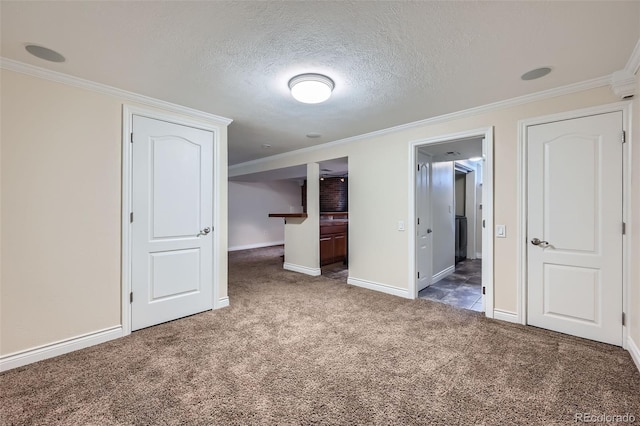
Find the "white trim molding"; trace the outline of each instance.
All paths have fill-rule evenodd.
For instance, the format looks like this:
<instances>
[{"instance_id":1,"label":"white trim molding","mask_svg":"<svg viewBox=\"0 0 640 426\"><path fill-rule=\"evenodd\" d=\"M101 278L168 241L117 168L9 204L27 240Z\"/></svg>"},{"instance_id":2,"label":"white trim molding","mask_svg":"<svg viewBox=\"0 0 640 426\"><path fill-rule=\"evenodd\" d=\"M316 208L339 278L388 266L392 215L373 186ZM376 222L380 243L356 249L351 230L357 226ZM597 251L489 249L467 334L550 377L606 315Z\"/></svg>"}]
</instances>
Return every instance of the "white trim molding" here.
<instances>
[{"instance_id":1,"label":"white trim molding","mask_svg":"<svg viewBox=\"0 0 640 426\"><path fill-rule=\"evenodd\" d=\"M184 106L149 97L88 80L28 64L2 57L0 57L0 68L40 78L47 80L112 96L128 101L142 104L154 107L168 111L218 123L224 125L228 125L234 120Z\"/></svg>"},{"instance_id":2,"label":"white trim molding","mask_svg":"<svg viewBox=\"0 0 640 426\"><path fill-rule=\"evenodd\" d=\"M640 39L639 39L624 69L612 73L611 78L611 88L615 95L623 99L629 98L634 96L636 92L636 80L635 75L640 68Z\"/></svg>"},{"instance_id":3,"label":"white trim molding","mask_svg":"<svg viewBox=\"0 0 640 426\"><path fill-rule=\"evenodd\" d=\"M119 338L123 336L123 330L121 326L116 326L85 334L29 349L5 355L0 358L0 372L5 371L50 358L54 357Z\"/></svg>"},{"instance_id":4,"label":"white trim molding","mask_svg":"<svg viewBox=\"0 0 640 426\"><path fill-rule=\"evenodd\" d=\"M215 309L224 308L230 306L230 302L229 297L220 297L217 304L214 308Z\"/></svg>"},{"instance_id":5,"label":"white trim molding","mask_svg":"<svg viewBox=\"0 0 640 426\"><path fill-rule=\"evenodd\" d=\"M384 293L405 298L412 299L411 295L409 293L408 289L404 289L384 284L362 279L352 277L348 277L347 282L348 284L367 289Z\"/></svg>"},{"instance_id":6,"label":"white trim molding","mask_svg":"<svg viewBox=\"0 0 640 426\"><path fill-rule=\"evenodd\" d=\"M257 243L253 244L236 246L230 247L228 249L229 252L236 251L247 250L251 249L269 247L283 245L285 241L281 240L283 241L266 242L262 243Z\"/></svg>"},{"instance_id":7,"label":"white trim molding","mask_svg":"<svg viewBox=\"0 0 640 426\"><path fill-rule=\"evenodd\" d=\"M635 47L624 69L626 71L632 74L636 74L640 68L640 38L635 46Z\"/></svg>"},{"instance_id":8,"label":"white trim molding","mask_svg":"<svg viewBox=\"0 0 640 426\"><path fill-rule=\"evenodd\" d=\"M527 281L528 277L527 264L527 143L527 128L530 126L619 111L623 114L622 126L627 135L627 141L623 146L623 162L622 166L623 186L623 221L627 227L627 232L623 236L622 272L623 286L623 311L630 317L640 314L631 304L630 297L631 269L631 245L629 240L632 233L631 179L633 166L631 153L633 141L631 134L632 124L632 104L630 100L550 115L526 119L518 121L517 170L517 217L518 223L516 240L518 253L517 260L517 289L518 323L527 324ZM622 347L626 349L629 340L629 325L622 325Z\"/></svg>"},{"instance_id":9,"label":"white trim molding","mask_svg":"<svg viewBox=\"0 0 640 426\"><path fill-rule=\"evenodd\" d=\"M506 311L495 309L493 311L493 319L504 321L517 324L520 323L519 318L517 313Z\"/></svg>"},{"instance_id":10,"label":"white trim molding","mask_svg":"<svg viewBox=\"0 0 640 426\"><path fill-rule=\"evenodd\" d=\"M321 276L321 268L312 268L300 265L285 262L283 265L283 269L290 271L296 272L312 276Z\"/></svg>"},{"instance_id":11,"label":"white trim molding","mask_svg":"<svg viewBox=\"0 0 640 426\"><path fill-rule=\"evenodd\" d=\"M431 284L434 284L452 274L455 272L455 265L453 265L433 275Z\"/></svg>"},{"instance_id":12,"label":"white trim molding","mask_svg":"<svg viewBox=\"0 0 640 426\"><path fill-rule=\"evenodd\" d=\"M630 353L631 357L635 364L638 370L640 371L640 349L636 344L631 337L630 335L627 340L627 349Z\"/></svg>"},{"instance_id":13,"label":"white trim molding","mask_svg":"<svg viewBox=\"0 0 640 426\"><path fill-rule=\"evenodd\" d=\"M611 77L611 88L614 94L621 99L626 99L634 96L636 91L636 79L634 74L626 70L621 70L613 73Z\"/></svg>"}]
</instances>

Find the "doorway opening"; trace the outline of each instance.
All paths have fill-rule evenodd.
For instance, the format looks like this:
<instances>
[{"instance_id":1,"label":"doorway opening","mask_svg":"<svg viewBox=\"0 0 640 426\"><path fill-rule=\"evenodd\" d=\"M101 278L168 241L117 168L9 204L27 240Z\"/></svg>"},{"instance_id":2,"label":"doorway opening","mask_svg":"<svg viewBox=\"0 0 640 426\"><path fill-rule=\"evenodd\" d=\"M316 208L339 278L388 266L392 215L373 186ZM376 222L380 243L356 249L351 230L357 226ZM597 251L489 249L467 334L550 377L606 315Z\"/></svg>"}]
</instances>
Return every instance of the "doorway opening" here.
<instances>
[{"instance_id":1,"label":"doorway opening","mask_svg":"<svg viewBox=\"0 0 640 426\"><path fill-rule=\"evenodd\" d=\"M348 226L349 222L348 157L343 157L323 161L318 163L319 171L318 195L319 236L318 245L320 275L346 283L348 278ZM307 202L308 198L307 189L308 183L306 178L302 186L302 193L303 213L307 213Z\"/></svg>"},{"instance_id":2,"label":"doorway opening","mask_svg":"<svg viewBox=\"0 0 640 426\"><path fill-rule=\"evenodd\" d=\"M412 265L415 279L414 297L423 298L485 313L488 317L493 317L493 272L492 209L493 170L492 163L492 128L418 141L411 143L412 165L412 197L413 205L410 211L415 215L412 221L411 248L415 254Z\"/></svg>"},{"instance_id":3,"label":"doorway opening","mask_svg":"<svg viewBox=\"0 0 640 426\"><path fill-rule=\"evenodd\" d=\"M319 221L320 231L319 246L321 275L346 283L348 278L348 256L349 202L348 179L348 157L343 157L319 163L320 170L319 175L319 200L320 216Z\"/></svg>"}]
</instances>

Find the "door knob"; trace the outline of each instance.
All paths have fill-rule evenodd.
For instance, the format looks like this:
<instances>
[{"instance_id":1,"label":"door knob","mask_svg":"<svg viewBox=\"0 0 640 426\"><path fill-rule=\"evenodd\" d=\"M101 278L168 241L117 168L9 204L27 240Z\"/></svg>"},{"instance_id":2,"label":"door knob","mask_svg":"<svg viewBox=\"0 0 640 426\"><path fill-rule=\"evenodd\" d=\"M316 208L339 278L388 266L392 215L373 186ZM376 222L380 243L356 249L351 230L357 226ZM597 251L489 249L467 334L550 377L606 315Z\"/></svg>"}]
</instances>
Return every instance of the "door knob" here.
<instances>
[{"instance_id":1,"label":"door knob","mask_svg":"<svg viewBox=\"0 0 640 426\"><path fill-rule=\"evenodd\" d=\"M210 227L206 227L199 232L198 236L202 235L206 235L210 233L211 232L211 228Z\"/></svg>"},{"instance_id":2,"label":"door knob","mask_svg":"<svg viewBox=\"0 0 640 426\"><path fill-rule=\"evenodd\" d=\"M426 232L429 234L433 232L432 229L429 228L429 230L428 228Z\"/></svg>"},{"instance_id":3,"label":"door knob","mask_svg":"<svg viewBox=\"0 0 640 426\"><path fill-rule=\"evenodd\" d=\"M537 238L533 238L531 241L532 244L537 246L543 244L541 245L546 246L550 244L546 241L543 241Z\"/></svg>"}]
</instances>

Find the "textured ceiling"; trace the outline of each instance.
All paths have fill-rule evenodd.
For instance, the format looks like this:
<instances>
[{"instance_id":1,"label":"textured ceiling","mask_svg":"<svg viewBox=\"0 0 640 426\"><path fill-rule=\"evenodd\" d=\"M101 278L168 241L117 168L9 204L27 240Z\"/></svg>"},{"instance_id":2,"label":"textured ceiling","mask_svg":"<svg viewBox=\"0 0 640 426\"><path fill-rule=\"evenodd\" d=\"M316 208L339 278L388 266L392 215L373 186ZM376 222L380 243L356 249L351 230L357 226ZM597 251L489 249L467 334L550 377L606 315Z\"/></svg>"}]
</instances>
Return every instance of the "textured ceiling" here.
<instances>
[{"instance_id":1,"label":"textured ceiling","mask_svg":"<svg viewBox=\"0 0 640 426\"><path fill-rule=\"evenodd\" d=\"M1 56L13 59L234 119L229 131L229 160L232 164L360 134L605 75L624 67L640 35L640 2L202 2L15 2L1 1ZM329 102L317 105L300 104L291 98L286 83L292 76L305 72L326 73L337 85ZM66 63L50 63L30 56L23 47L30 42L57 50L67 58ZM520 81L520 74L540 66L552 66L554 72L538 81ZM308 139L306 133L320 133L322 138ZM273 146L268 150L261 147L265 143Z\"/></svg>"}]
</instances>

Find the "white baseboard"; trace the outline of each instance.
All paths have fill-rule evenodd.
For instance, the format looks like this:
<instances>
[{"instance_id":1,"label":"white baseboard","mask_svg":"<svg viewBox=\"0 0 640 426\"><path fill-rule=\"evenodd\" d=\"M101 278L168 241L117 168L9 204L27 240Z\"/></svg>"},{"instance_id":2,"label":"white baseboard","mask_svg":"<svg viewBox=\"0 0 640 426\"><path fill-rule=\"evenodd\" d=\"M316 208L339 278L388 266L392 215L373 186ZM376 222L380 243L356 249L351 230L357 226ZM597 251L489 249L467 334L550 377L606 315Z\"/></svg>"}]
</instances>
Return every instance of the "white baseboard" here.
<instances>
[{"instance_id":1,"label":"white baseboard","mask_svg":"<svg viewBox=\"0 0 640 426\"><path fill-rule=\"evenodd\" d=\"M627 339L628 350L638 370L640 371L640 350L639 348L630 336Z\"/></svg>"},{"instance_id":2,"label":"white baseboard","mask_svg":"<svg viewBox=\"0 0 640 426\"><path fill-rule=\"evenodd\" d=\"M391 286L384 284L356 278L352 277L348 277L347 282L348 284L360 287L401 297L411 299L408 289L404 289Z\"/></svg>"},{"instance_id":3,"label":"white baseboard","mask_svg":"<svg viewBox=\"0 0 640 426\"><path fill-rule=\"evenodd\" d=\"M268 242L258 243L246 245L242 245L230 247L228 247L228 252L235 251L246 250L251 249L269 247L273 246L282 245L284 244L284 241L276 241L272 242Z\"/></svg>"},{"instance_id":4,"label":"white baseboard","mask_svg":"<svg viewBox=\"0 0 640 426\"><path fill-rule=\"evenodd\" d=\"M219 299L217 306L214 307L214 309L218 309L227 307L230 305L229 298L230 297L223 297Z\"/></svg>"},{"instance_id":5,"label":"white baseboard","mask_svg":"<svg viewBox=\"0 0 640 426\"><path fill-rule=\"evenodd\" d=\"M123 336L123 330L121 326L113 327L48 344L30 349L9 354L0 357L0 372L5 371L22 366L71 352L91 346L106 342Z\"/></svg>"},{"instance_id":6,"label":"white baseboard","mask_svg":"<svg viewBox=\"0 0 640 426\"><path fill-rule=\"evenodd\" d=\"M289 263L285 262L283 266L284 269L287 270L302 273L307 275L316 276L320 276L321 274L321 269L319 268L311 268L304 266Z\"/></svg>"},{"instance_id":7,"label":"white baseboard","mask_svg":"<svg viewBox=\"0 0 640 426\"><path fill-rule=\"evenodd\" d=\"M437 282L454 273L455 269L455 265L452 265L444 270L432 276L432 283L433 284Z\"/></svg>"},{"instance_id":8,"label":"white baseboard","mask_svg":"<svg viewBox=\"0 0 640 426\"><path fill-rule=\"evenodd\" d=\"M493 318L499 320L519 324L520 322L517 313L516 313L505 311L494 309L493 314Z\"/></svg>"}]
</instances>

